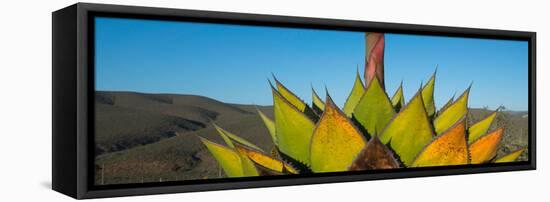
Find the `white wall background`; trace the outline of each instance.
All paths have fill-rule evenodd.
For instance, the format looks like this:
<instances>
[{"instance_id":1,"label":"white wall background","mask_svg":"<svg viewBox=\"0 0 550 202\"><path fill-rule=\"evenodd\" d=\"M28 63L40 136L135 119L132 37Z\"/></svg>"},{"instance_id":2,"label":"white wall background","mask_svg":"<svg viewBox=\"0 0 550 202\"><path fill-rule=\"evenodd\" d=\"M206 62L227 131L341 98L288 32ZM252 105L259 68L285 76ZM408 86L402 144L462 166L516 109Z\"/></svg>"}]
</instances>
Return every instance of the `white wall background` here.
<instances>
[{"instance_id":1,"label":"white wall background","mask_svg":"<svg viewBox=\"0 0 550 202\"><path fill-rule=\"evenodd\" d=\"M115 201L302 201L425 201L526 201L530 199L541 201L549 199L550 162L548 158L550 151L550 142L548 135L550 131L549 120L550 109L546 103L550 103L549 81L544 79L550 76L549 68L550 46L549 5L544 1L511 1L505 0L493 1L463 0L455 2L418 0L412 1L350 1L346 0L328 1L270 0L258 1L234 0L230 1L200 0L178 0L136 1L125 0L121 1L93 1L89 2L224 11L361 20L498 29L536 31L538 35L538 93L538 171L450 176L316 185L178 194L105 199ZM3 0L0 7L0 194L0 201L66 201L70 198L50 190L51 182L51 12L74 3L68 0L43 1Z\"/></svg>"}]
</instances>

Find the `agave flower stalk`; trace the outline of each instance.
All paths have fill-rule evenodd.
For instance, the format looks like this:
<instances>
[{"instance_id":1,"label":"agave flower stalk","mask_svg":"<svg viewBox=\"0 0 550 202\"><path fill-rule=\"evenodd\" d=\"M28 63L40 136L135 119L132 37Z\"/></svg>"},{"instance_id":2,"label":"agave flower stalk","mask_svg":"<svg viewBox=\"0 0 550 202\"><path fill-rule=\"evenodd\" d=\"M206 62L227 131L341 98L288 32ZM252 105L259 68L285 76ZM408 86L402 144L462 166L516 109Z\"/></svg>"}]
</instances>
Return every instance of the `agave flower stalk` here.
<instances>
[{"instance_id":1,"label":"agave flower stalk","mask_svg":"<svg viewBox=\"0 0 550 202\"><path fill-rule=\"evenodd\" d=\"M377 77L382 87L384 87L385 82L384 81L384 57L385 39L384 34L380 33L365 33L366 45L365 70L365 81L368 85L374 77Z\"/></svg>"}]
</instances>

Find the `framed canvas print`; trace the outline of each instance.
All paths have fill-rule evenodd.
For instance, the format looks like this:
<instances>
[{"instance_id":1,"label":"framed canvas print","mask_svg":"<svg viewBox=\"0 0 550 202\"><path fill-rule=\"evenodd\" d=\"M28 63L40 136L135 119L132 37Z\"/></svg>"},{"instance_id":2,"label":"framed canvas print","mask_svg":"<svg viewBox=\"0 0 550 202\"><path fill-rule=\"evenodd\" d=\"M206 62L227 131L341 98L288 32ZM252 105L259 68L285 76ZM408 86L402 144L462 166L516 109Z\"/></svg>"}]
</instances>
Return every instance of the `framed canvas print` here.
<instances>
[{"instance_id":1,"label":"framed canvas print","mask_svg":"<svg viewBox=\"0 0 550 202\"><path fill-rule=\"evenodd\" d=\"M536 33L530 32L493 30L341 20L127 6L78 3L53 13L53 189L76 198L88 198L337 182L525 170L535 169L535 57Z\"/></svg>"}]
</instances>

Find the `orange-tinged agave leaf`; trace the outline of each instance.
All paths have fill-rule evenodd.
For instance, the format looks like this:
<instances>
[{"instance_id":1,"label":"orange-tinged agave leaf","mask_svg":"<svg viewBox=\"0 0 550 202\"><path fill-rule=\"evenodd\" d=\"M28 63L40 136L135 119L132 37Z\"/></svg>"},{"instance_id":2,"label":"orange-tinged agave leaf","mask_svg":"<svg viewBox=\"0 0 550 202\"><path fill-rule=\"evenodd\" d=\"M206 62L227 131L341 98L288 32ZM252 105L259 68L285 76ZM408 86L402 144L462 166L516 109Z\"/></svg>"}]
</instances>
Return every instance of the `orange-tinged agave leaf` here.
<instances>
[{"instance_id":1,"label":"orange-tinged agave leaf","mask_svg":"<svg viewBox=\"0 0 550 202\"><path fill-rule=\"evenodd\" d=\"M273 158L268 155L256 150L247 148L239 144L236 144L236 150L246 155L253 163L257 164L256 168L257 167L260 166L266 169L277 172L281 173L281 174L286 172L294 174L295 174L299 173L295 169L279 160ZM265 172L265 170L261 171L259 169L259 172Z\"/></svg>"},{"instance_id":2,"label":"orange-tinged agave leaf","mask_svg":"<svg viewBox=\"0 0 550 202\"><path fill-rule=\"evenodd\" d=\"M386 169L399 168L399 164L395 158L393 153L383 144L382 144L377 136L374 136L367 144L365 147L356 158L348 170L355 171L367 170L382 169Z\"/></svg>"},{"instance_id":3,"label":"orange-tinged agave leaf","mask_svg":"<svg viewBox=\"0 0 550 202\"><path fill-rule=\"evenodd\" d=\"M244 176L255 176L266 175L265 170L259 169L259 166L255 165L257 164L249 158L247 153L240 148L244 148L239 143L235 143L235 149L239 155L241 159L241 161L243 168L243 172Z\"/></svg>"},{"instance_id":4,"label":"orange-tinged agave leaf","mask_svg":"<svg viewBox=\"0 0 550 202\"><path fill-rule=\"evenodd\" d=\"M366 39L366 45L365 70L365 82L367 85L370 84L374 77L377 77L379 81L382 88L384 89L384 55L385 39L383 33L366 33L365 37Z\"/></svg>"},{"instance_id":5,"label":"orange-tinged agave leaf","mask_svg":"<svg viewBox=\"0 0 550 202\"><path fill-rule=\"evenodd\" d=\"M256 167L256 166L245 154L238 151L236 152L238 153L241 160L241 161L243 169L243 176L247 177L254 176L259 176L260 174Z\"/></svg>"},{"instance_id":6,"label":"orange-tinged agave leaf","mask_svg":"<svg viewBox=\"0 0 550 202\"><path fill-rule=\"evenodd\" d=\"M512 162L516 161L516 160L526 149L527 148L524 148L517 150L500 158L496 160L495 159L495 163L503 163Z\"/></svg>"},{"instance_id":7,"label":"orange-tinged agave leaf","mask_svg":"<svg viewBox=\"0 0 550 202\"><path fill-rule=\"evenodd\" d=\"M334 104L331 98L327 95L325 112L323 114L314 131L311 142L311 149L310 156L311 170L314 172L331 172L346 171L360 151L362 150L366 143L364 136L360 132L338 107Z\"/></svg>"},{"instance_id":8,"label":"orange-tinged agave leaf","mask_svg":"<svg viewBox=\"0 0 550 202\"><path fill-rule=\"evenodd\" d=\"M263 151L259 147L250 142L227 131L217 125L218 124L213 123L213 125L220 135L224 140L227 145L231 148L235 148L233 141L243 144L258 150Z\"/></svg>"},{"instance_id":9,"label":"orange-tinged agave leaf","mask_svg":"<svg viewBox=\"0 0 550 202\"><path fill-rule=\"evenodd\" d=\"M284 163L283 165L284 165L283 169L283 173L288 174L297 174L301 173L292 166L288 164Z\"/></svg>"},{"instance_id":10,"label":"orange-tinged agave leaf","mask_svg":"<svg viewBox=\"0 0 550 202\"><path fill-rule=\"evenodd\" d=\"M497 111L496 111L487 116L487 117L471 126L468 130L469 131L468 142L471 143L476 140L483 135L486 134L490 127L493 121L497 114Z\"/></svg>"},{"instance_id":11,"label":"orange-tinged agave leaf","mask_svg":"<svg viewBox=\"0 0 550 202\"><path fill-rule=\"evenodd\" d=\"M477 140L472 143L469 148L470 152L471 162L473 164L479 164L484 163L489 161L495 157L497 152L498 146L502 138L504 131L503 127L496 130L488 134L481 137Z\"/></svg>"},{"instance_id":12,"label":"orange-tinged agave leaf","mask_svg":"<svg viewBox=\"0 0 550 202\"><path fill-rule=\"evenodd\" d=\"M404 95L403 90L403 88L402 81L399 87L396 91L392 97L391 101L394 108L396 112L399 112L401 108L405 105Z\"/></svg>"},{"instance_id":13,"label":"orange-tinged agave leaf","mask_svg":"<svg viewBox=\"0 0 550 202\"><path fill-rule=\"evenodd\" d=\"M311 137L313 133L314 125L313 121L286 100L276 89L272 87L273 99L274 103L275 130L279 151L288 156L304 164L309 165L309 154Z\"/></svg>"},{"instance_id":14,"label":"orange-tinged agave leaf","mask_svg":"<svg viewBox=\"0 0 550 202\"><path fill-rule=\"evenodd\" d=\"M422 149L427 144L433 139L434 133L422 100L421 90L419 90L416 94L402 110L394 117L380 135L380 139L383 144L390 144L390 146L397 155L399 155L400 160L407 166L411 165L414 158Z\"/></svg>"},{"instance_id":15,"label":"orange-tinged agave leaf","mask_svg":"<svg viewBox=\"0 0 550 202\"><path fill-rule=\"evenodd\" d=\"M288 166L286 163L284 168L283 166L283 171L281 172L270 169L263 166L253 161L251 161L254 165L257 171L259 176L274 176L281 175L294 174L298 174L298 171L294 170L295 171L289 171L288 168L294 169Z\"/></svg>"},{"instance_id":16,"label":"orange-tinged agave leaf","mask_svg":"<svg viewBox=\"0 0 550 202\"><path fill-rule=\"evenodd\" d=\"M368 87L366 91L360 100L358 104L354 109L353 118L356 119L369 134L367 135L372 135L376 133L376 129L380 130L384 128L391 119L394 116L395 112L391 103L385 91L384 91L377 78L374 78Z\"/></svg>"},{"instance_id":17,"label":"orange-tinged agave leaf","mask_svg":"<svg viewBox=\"0 0 550 202\"><path fill-rule=\"evenodd\" d=\"M313 110L318 114L322 114L323 110L324 112L325 104L313 88L312 89L312 102Z\"/></svg>"},{"instance_id":18,"label":"orange-tinged agave leaf","mask_svg":"<svg viewBox=\"0 0 550 202\"><path fill-rule=\"evenodd\" d=\"M259 176L272 176L285 175L285 173L272 170L268 168L264 167L263 166L252 161L253 165L254 165L256 170L257 170Z\"/></svg>"},{"instance_id":19,"label":"orange-tinged agave leaf","mask_svg":"<svg viewBox=\"0 0 550 202\"><path fill-rule=\"evenodd\" d=\"M202 142L210 152L215 159L216 159L218 163L222 168L227 176L228 177L240 177L245 176L243 171L243 167L241 161L241 159L238 153L232 149L210 141L205 139L201 137Z\"/></svg>"},{"instance_id":20,"label":"orange-tinged agave leaf","mask_svg":"<svg viewBox=\"0 0 550 202\"><path fill-rule=\"evenodd\" d=\"M434 72L430 79L423 88L422 91L422 95L425 107L429 117L433 117L435 113L436 109L435 111L434 92L436 75L436 72Z\"/></svg>"},{"instance_id":21,"label":"orange-tinged agave leaf","mask_svg":"<svg viewBox=\"0 0 550 202\"><path fill-rule=\"evenodd\" d=\"M365 91L365 88L358 72L357 71L355 81L352 89L344 105L343 111L348 117L352 117L352 114L355 108L359 102Z\"/></svg>"},{"instance_id":22,"label":"orange-tinged agave leaf","mask_svg":"<svg viewBox=\"0 0 550 202\"><path fill-rule=\"evenodd\" d=\"M256 109L257 111L268 130L270 134L275 145L278 145L275 128L275 124L274 121L269 118L262 112L257 108Z\"/></svg>"},{"instance_id":23,"label":"orange-tinged agave leaf","mask_svg":"<svg viewBox=\"0 0 550 202\"><path fill-rule=\"evenodd\" d=\"M440 134L452 126L463 117L467 114L468 110L467 106L468 104L468 100L470 88L469 86L468 89L452 104L445 110L440 113L434 120L434 126L436 134Z\"/></svg>"},{"instance_id":24,"label":"orange-tinged agave leaf","mask_svg":"<svg viewBox=\"0 0 550 202\"><path fill-rule=\"evenodd\" d=\"M421 151L412 164L412 167L436 166L453 165L462 165L468 163L468 151L466 137L466 123L465 118L463 118L449 129L437 137Z\"/></svg>"}]
</instances>

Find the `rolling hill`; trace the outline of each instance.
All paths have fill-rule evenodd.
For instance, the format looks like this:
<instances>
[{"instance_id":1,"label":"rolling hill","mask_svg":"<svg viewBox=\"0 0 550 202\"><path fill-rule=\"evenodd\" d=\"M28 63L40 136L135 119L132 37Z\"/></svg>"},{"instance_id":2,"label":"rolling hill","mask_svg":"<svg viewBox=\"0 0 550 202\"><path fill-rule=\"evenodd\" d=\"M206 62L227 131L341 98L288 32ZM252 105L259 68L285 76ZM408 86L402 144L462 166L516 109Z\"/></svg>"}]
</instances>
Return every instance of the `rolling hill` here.
<instances>
[{"instance_id":1,"label":"rolling hill","mask_svg":"<svg viewBox=\"0 0 550 202\"><path fill-rule=\"evenodd\" d=\"M273 146L271 138L256 111L256 107L251 105L240 105L223 103L206 97L190 95L149 94L130 92L96 92L96 107L96 183L103 184L141 182L182 179L194 179L220 177L218 165L196 136L200 136L221 142L223 141L212 126L212 122L246 139L251 140L263 149L269 151ZM272 107L257 106L268 116L272 115Z\"/></svg>"}]
</instances>

